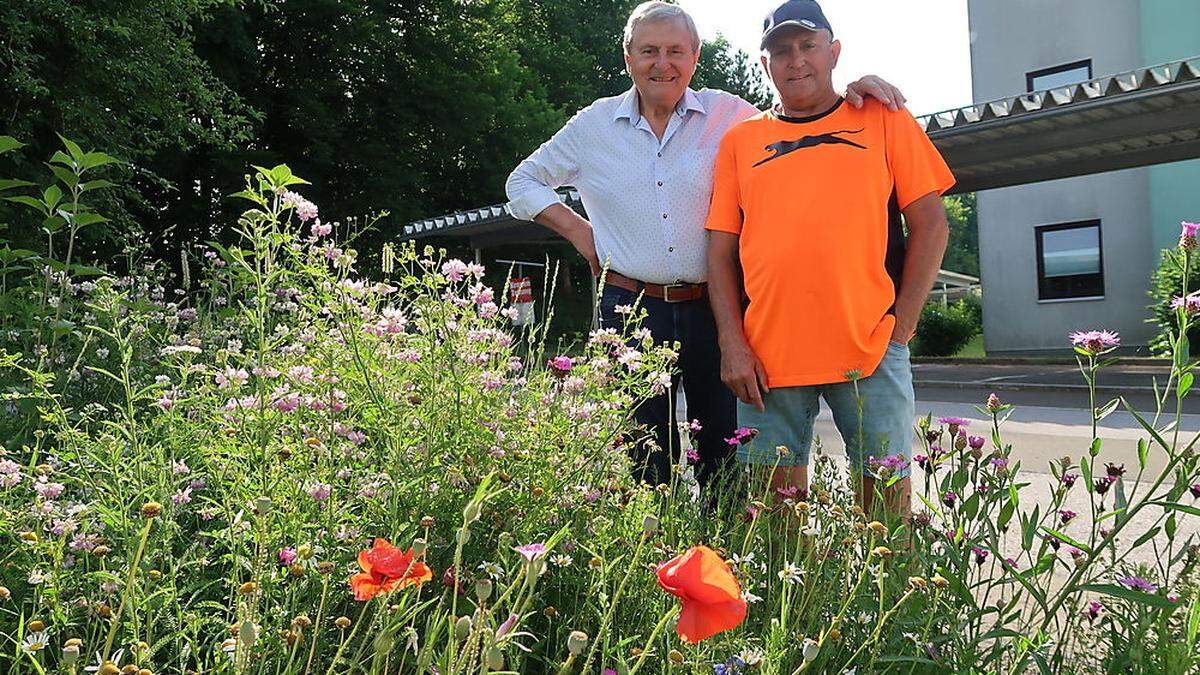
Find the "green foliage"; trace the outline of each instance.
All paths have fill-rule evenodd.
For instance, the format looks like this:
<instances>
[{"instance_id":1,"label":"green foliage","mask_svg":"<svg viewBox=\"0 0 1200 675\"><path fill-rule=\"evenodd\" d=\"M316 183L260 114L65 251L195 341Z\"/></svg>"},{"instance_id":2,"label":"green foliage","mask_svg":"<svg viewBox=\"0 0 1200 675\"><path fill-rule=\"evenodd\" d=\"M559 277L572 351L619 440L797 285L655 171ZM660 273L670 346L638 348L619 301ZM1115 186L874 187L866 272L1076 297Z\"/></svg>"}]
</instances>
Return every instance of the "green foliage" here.
<instances>
[{"instance_id":1,"label":"green foliage","mask_svg":"<svg viewBox=\"0 0 1200 675\"><path fill-rule=\"evenodd\" d=\"M976 197L974 193L947 196L943 199L950 228L950 235L946 251L943 259L942 268L976 277L980 275L979 257L978 217L976 206Z\"/></svg>"},{"instance_id":2,"label":"green foliage","mask_svg":"<svg viewBox=\"0 0 1200 675\"><path fill-rule=\"evenodd\" d=\"M952 356L962 349L973 337L982 331L982 319L980 302L975 298L969 299L965 298L945 306L938 302L930 302L923 308L912 347L912 354L922 356Z\"/></svg>"},{"instance_id":3,"label":"green foliage","mask_svg":"<svg viewBox=\"0 0 1200 675\"><path fill-rule=\"evenodd\" d=\"M1193 294L1200 290L1200 267L1197 263L1195 250L1186 256L1183 250L1168 250L1163 252L1158 266L1152 274L1148 294L1153 301L1149 306L1152 315L1147 321L1155 325L1159 331L1149 344L1151 351L1157 355L1171 354L1173 342L1179 331L1178 313L1171 307L1172 300L1185 294L1184 267L1186 261L1189 269L1186 284L1187 294ZM1200 326L1191 323L1187 333L1191 356L1200 355Z\"/></svg>"},{"instance_id":4,"label":"green foliage","mask_svg":"<svg viewBox=\"0 0 1200 675\"><path fill-rule=\"evenodd\" d=\"M761 109L767 109L773 102L773 94L763 78L761 67L752 57L741 50L733 47L724 36L718 35L715 40L705 42L702 47L701 57L692 85L696 89L704 87L724 90L738 95Z\"/></svg>"}]
</instances>

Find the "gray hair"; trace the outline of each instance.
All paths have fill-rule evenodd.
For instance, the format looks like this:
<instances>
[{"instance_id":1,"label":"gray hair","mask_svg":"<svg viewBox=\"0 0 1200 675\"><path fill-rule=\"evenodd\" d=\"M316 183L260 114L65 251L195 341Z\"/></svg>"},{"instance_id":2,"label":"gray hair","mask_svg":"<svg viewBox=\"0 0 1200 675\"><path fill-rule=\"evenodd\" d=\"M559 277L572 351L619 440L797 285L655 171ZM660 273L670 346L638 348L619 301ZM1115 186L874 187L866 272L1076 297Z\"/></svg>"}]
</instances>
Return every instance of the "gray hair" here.
<instances>
[{"instance_id":1,"label":"gray hair","mask_svg":"<svg viewBox=\"0 0 1200 675\"><path fill-rule=\"evenodd\" d=\"M626 23L623 36L623 50L628 53L634 31L640 23L664 20L682 20L692 37L693 50L698 52L702 43L695 23L691 15L678 5L658 0L650 0L640 4L634 9Z\"/></svg>"}]
</instances>

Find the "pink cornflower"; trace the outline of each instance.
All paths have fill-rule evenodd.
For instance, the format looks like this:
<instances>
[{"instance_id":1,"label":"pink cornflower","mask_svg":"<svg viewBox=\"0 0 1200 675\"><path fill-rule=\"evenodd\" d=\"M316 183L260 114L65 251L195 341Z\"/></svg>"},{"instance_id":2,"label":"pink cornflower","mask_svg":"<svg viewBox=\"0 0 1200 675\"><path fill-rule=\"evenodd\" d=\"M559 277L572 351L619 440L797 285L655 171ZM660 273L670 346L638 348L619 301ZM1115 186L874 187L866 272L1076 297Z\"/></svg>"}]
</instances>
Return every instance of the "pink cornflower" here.
<instances>
[{"instance_id":1,"label":"pink cornflower","mask_svg":"<svg viewBox=\"0 0 1200 675\"><path fill-rule=\"evenodd\" d=\"M531 562L545 555L547 551L547 546L543 543L534 543L515 547L511 549L520 554L527 562Z\"/></svg>"},{"instance_id":2,"label":"pink cornflower","mask_svg":"<svg viewBox=\"0 0 1200 675\"><path fill-rule=\"evenodd\" d=\"M328 224L323 224L318 217L312 225L310 229L311 233L314 238L317 238L329 235L332 231L332 226Z\"/></svg>"},{"instance_id":3,"label":"pink cornflower","mask_svg":"<svg viewBox=\"0 0 1200 675\"><path fill-rule=\"evenodd\" d=\"M295 548L289 547L285 547L280 550L278 554L278 560L281 565L288 566L295 562L298 556Z\"/></svg>"},{"instance_id":4,"label":"pink cornflower","mask_svg":"<svg viewBox=\"0 0 1200 675\"><path fill-rule=\"evenodd\" d=\"M1097 601L1090 601L1087 608L1081 612L1090 622L1094 622L1099 616L1103 608L1102 604Z\"/></svg>"},{"instance_id":5,"label":"pink cornflower","mask_svg":"<svg viewBox=\"0 0 1200 675\"><path fill-rule=\"evenodd\" d=\"M958 417L943 417L938 420L939 424L948 425L950 434L958 434L960 428L964 428L970 426L970 420Z\"/></svg>"},{"instance_id":6,"label":"pink cornflower","mask_svg":"<svg viewBox=\"0 0 1200 675\"><path fill-rule=\"evenodd\" d=\"M319 502L327 500L331 494L332 488L329 484L321 483L314 483L306 489L307 494L313 499Z\"/></svg>"},{"instance_id":7,"label":"pink cornflower","mask_svg":"<svg viewBox=\"0 0 1200 675\"><path fill-rule=\"evenodd\" d=\"M456 282L462 280L468 271L468 265L461 260L457 259L451 259L443 264L441 269L442 273L448 280Z\"/></svg>"},{"instance_id":8,"label":"pink cornflower","mask_svg":"<svg viewBox=\"0 0 1200 675\"><path fill-rule=\"evenodd\" d=\"M1069 337L1074 347L1088 354L1093 356L1105 353L1120 346L1120 338L1118 333L1105 330L1092 330L1088 331L1078 331L1070 333Z\"/></svg>"},{"instance_id":9,"label":"pink cornflower","mask_svg":"<svg viewBox=\"0 0 1200 675\"><path fill-rule=\"evenodd\" d=\"M990 412L994 413L1000 411L1003 405L999 398L995 393L990 393L986 403L986 409Z\"/></svg>"},{"instance_id":10,"label":"pink cornflower","mask_svg":"<svg viewBox=\"0 0 1200 675\"><path fill-rule=\"evenodd\" d=\"M61 495L65 488L63 484L55 482L48 482L44 477L34 484L33 488L39 495L45 499L54 499Z\"/></svg>"},{"instance_id":11,"label":"pink cornflower","mask_svg":"<svg viewBox=\"0 0 1200 675\"><path fill-rule=\"evenodd\" d=\"M1197 248L1196 234L1200 229L1200 223L1196 223L1181 221L1181 233L1179 243L1179 247L1187 250L1192 250Z\"/></svg>"},{"instance_id":12,"label":"pink cornflower","mask_svg":"<svg viewBox=\"0 0 1200 675\"><path fill-rule=\"evenodd\" d=\"M548 364L555 373L561 376L566 374L573 368L574 362L570 357L564 356L557 356L549 360Z\"/></svg>"},{"instance_id":13,"label":"pink cornflower","mask_svg":"<svg viewBox=\"0 0 1200 675\"><path fill-rule=\"evenodd\" d=\"M1173 310L1183 309L1189 315L1200 313L1200 293L1193 293L1186 296L1178 296L1173 298L1170 305Z\"/></svg>"},{"instance_id":14,"label":"pink cornflower","mask_svg":"<svg viewBox=\"0 0 1200 675\"><path fill-rule=\"evenodd\" d=\"M298 409L300 402L300 396L295 393L288 393L275 400L273 405L278 411L286 413L293 412Z\"/></svg>"},{"instance_id":15,"label":"pink cornflower","mask_svg":"<svg viewBox=\"0 0 1200 675\"><path fill-rule=\"evenodd\" d=\"M1077 513L1070 510L1064 509L1059 511L1060 522L1064 525L1068 524L1072 520L1077 517Z\"/></svg>"},{"instance_id":16,"label":"pink cornflower","mask_svg":"<svg viewBox=\"0 0 1200 675\"><path fill-rule=\"evenodd\" d=\"M973 449L977 450L982 448L985 443L985 438L978 436L968 436L968 445Z\"/></svg>"},{"instance_id":17,"label":"pink cornflower","mask_svg":"<svg viewBox=\"0 0 1200 675\"><path fill-rule=\"evenodd\" d=\"M178 506L190 503L192 498L192 487L188 486L172 495L171 499L172 503Z\"/></svg>"},{"instance_id":18,"label":"pink cornflower","mask_svg":"<svg viewBox=\"0 0 1200 675\"><path fill-rule=\"evenodd\" d=\"M1130 589L1149 593L1153 593L1158 590L1158 586L1138 576L1127 576L1116 579L1118 583Z\"/></svg>"}]
</instances>

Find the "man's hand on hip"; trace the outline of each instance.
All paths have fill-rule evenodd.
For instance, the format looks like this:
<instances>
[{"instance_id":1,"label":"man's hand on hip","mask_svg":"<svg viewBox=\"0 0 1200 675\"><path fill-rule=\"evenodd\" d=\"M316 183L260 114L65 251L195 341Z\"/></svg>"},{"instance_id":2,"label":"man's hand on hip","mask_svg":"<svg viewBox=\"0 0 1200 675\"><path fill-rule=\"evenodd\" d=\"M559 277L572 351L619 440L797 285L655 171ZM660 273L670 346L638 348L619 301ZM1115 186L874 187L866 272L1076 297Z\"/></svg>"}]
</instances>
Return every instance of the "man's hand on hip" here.
<instances>
[{"instance_id":1,"label":"man's hand on hip","mask_svg":"<svg viewBox=\"0 0 1200 675\"><path fill-rule=\"evenodd\" d=\"M764 411L762 396L769 393L766 371L762 364L748 344L743 341L739 344L721 346L721 379L733 392L738 399L747 404L754 405L757 410Z\"/></svg>"},{"instance_id":2,"label":"man's hand on hip","mask_svg":"<svg viewBox=\"0 0 1200 675\"><path fill-rule=\"evenodd\" d=\"M600 274L601 268L595 246L593 230L589 222L586 227L580 227L577 232L570 240L572 244L575 248L584 258L588 262L592 276L597 278Z\"/></svg>"},{"instance_id":3,"label":"man's hand on hip","mask_svg":"<svg viewBox=\"0 0 1200 675\"><path fill-rule=\"evenodd\" d=\"M593 229L591 223L582 217L572 209L561 203L555 203L545 209L535 217L534 221L549 228L570 242L581 255L587 260L593 277L599 277L601 268L596 251Z\"/></svg>"}]
</instances>

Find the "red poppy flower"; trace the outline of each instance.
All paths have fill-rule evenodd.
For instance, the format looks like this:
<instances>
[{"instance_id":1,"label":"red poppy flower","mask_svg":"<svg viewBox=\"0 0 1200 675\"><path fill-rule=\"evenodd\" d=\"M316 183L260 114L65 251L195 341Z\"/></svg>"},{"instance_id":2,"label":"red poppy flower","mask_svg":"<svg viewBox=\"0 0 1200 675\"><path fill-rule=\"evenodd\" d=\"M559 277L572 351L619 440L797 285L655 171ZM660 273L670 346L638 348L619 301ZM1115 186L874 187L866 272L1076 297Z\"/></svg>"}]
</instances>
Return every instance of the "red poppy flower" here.
<instances>
[{"instance_id":1,"label":"red poppy flower","mask_svg":"<svg viewBox=\"0 0 1200 675\"><path fill-rule=\"evenodd\" d=\"M358 561L362 572L352 576L349 582L357 600L362 601L370 600L379 594L410 586L419 586L432 578L432 571L426 564L415 559L412 549L405 551L394 546L385 539L376 537L373 547L359 552Z\"/></svg>"},{"instance_id":2,"label":"red poppy flower","mask_svg":"<svg viewBox=\"0 0 1200 675\"><path fill-rule=\"evenodd\" d=\"M716 552L705 546L696 546L677 557L660 565L657 571L659 585L669 593L680 598L682 606L676 631L685 642L697 643L717 633L737 627L745 618L748 605L742 597L740 588L728 565Z\"/></svg>"}]
</instances>

